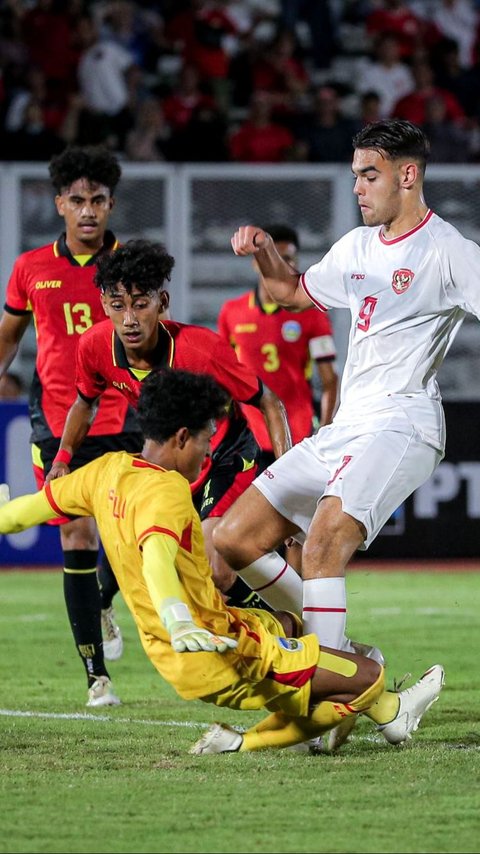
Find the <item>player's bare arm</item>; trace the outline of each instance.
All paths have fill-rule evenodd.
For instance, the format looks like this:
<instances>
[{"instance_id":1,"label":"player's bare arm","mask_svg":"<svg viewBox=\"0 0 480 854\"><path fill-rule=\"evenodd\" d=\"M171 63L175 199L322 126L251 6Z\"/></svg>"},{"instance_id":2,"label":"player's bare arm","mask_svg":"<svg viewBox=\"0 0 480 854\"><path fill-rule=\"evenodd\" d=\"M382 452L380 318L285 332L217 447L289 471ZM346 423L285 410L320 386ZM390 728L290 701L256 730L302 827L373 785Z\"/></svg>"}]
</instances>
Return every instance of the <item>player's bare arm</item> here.
<instances>
[{"instance_id":1,"label":"player's bare arm","mask_svg":"<svg viewBox=\"0 0 480 854\"><path fill-rule=\"evenodd\" d=\"M19 344L29 324L31 318L31 314L14 315L4 311L0 319L0 377L7 371L17 352Z\"/></svg>"},{"instance_id":2,"label":"player's bare arm","mask_svg":"<svg viewBox=\"0 0 480 854\"><path fill-rule=\"evenodd\" d=\"M254 255L264 279L265 286L273 300L281 306L291 309L305 309L314 305L301 287L299 273L295 270L280 256L270 235L262 229L253 225L247 225L239 228L232 237L231 242L234 253L241 256Z\"/></svg>"},{"instance_id":3,"label":"player's bare arm","mask_svg":"<svg viewBox=\"0 0 480 854\"><path fill-rule=\"evenodd\" d=\"M292 439L286 411L283 403L278 396L264 385L263 393L259 404L265 420L272 444L275 457L279 457L289 449L292 445Z\"/></svg>"},{"instance_id":4,"label":"player's bare arm","mask_svg":"<svg viewBox=\"0 0 480 854\"><path fill-rule=\"evenodd\" d=\"M338 377L332 362L317 362L322 388L320 419L320 426L324 426L331 423L336 408L338 388Z\"/></svg>"},{"instance_id":5,"label":"player's bare arm","mask_svg":"<svg viewBox=\"0 0 480 854\"><path fill-rule=\"evenodd\" d=\"M46 478L46 482L65 475L69 473L69 462L82 443L88 432L98 409L98 400L87 401L79 395L70 408L67 416L58 451L51 468Z\"/></svg>"}]
</instances>

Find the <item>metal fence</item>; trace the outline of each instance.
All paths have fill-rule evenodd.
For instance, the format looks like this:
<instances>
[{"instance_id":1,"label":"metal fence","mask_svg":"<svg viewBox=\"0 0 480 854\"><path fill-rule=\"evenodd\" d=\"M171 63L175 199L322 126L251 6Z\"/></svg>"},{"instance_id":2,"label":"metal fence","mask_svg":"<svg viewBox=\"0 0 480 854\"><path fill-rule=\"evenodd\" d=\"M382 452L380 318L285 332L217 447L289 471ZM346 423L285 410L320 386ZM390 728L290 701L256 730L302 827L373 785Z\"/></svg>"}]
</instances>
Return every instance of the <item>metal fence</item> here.
<instances>
[{"instance_id":1,"label":"metal fence","mask_svg":"<svg viewBox=\"0 0 480 854\"><path fill-rule=\"evenodd\" d=\"M235 296L256 281L250 260L234 257L230 245L231 234L241 224L283 222L297 228L301 242L300 262L302 269L320 258L334 241L354 226L361 224L357 204L352 192L353 178L349 168L343 165L254 166L222 164L215 165L124 164L111 221L112 228L122 242L135 236L163 241L176 261L170 289L173 316L179 320L204 324L214 328L220 307L225 299ZM0 164L0 266L2 298L16 255L54 240L62 229L62 221L56 213L47 164ZM451 222L466 236L480 243L480 207L478 203L480 184L480 166L432 166L428 169L425 189L427 202L438 214ZM466 318L439 374L442 392L445 400L480 400L480 360L479 335L475 319ZM347 310L333 310L332 317L341 371L345 355L350 319ZM27 381L31 375L35 353L35 335L32 327L23 341L15 366Z\"/></svg>"}]
</instances>

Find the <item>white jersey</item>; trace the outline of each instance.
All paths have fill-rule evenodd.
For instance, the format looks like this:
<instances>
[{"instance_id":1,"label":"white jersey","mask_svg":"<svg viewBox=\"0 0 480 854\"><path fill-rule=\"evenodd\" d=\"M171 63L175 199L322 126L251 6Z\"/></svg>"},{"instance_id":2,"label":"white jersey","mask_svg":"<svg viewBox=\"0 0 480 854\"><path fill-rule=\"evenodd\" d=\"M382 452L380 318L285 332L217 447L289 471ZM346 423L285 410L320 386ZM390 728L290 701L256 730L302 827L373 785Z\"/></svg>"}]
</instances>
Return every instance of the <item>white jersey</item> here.
<instances>
[{"instance_id":1,"label":"white jersey","mask_svg":"<svg viewBox=\"0 0 480 854\"><path fill-rule=\"evenodd\" d=\"M342 379L340 406L333 423L348 424L365 422L369 429L382 426L382 421L399 408L410 415L414 424L427 441L441 449L445 446L440 393L436 378L437 372L466 314L471 313L480 319L480 246L462 236L456 228L429 210L420 224L402 236L389 240L384 237L381 228L361 227L354 229L336 242L320 262L310 267L301 277L301 284L309 297L321 311L333 307L350 307L352 318L347 357Z\"/></svg>"}]
</instances>

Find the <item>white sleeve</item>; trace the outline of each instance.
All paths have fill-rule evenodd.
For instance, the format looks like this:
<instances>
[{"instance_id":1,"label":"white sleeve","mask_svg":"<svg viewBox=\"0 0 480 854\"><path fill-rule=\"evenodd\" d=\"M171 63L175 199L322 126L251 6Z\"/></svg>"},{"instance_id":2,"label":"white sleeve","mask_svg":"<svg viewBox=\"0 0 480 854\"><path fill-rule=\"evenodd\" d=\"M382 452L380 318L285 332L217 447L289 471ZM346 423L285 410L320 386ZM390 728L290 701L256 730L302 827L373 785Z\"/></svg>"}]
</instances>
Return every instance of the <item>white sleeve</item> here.
<instances>
[{"instance_id":1,"label":"white sleeve","mask_svg":"<svg viewBox=\"0 0 480 854\"><path fill-rule=\"evenodd\" d=\"M344 241L343 238L333 246L319 262L311 266L301 277L301 284L306 294L319 309L324 311L330 308L349 308L349 298L346 290L341 260L345 256Z\"/></svg>"},{"instance_id":2,"label":"white sleeve","mask_svg":"<svg viewBox=\"0 0 480 854\"><path fill-rule=\"evenodd\" d=\"M452 303L466 312L475 315L480 321L480 246L473 241L458 235L457 240L445 241L440 250L446 273L446 289L448 297Z\"/></svg>"}]
</instances>

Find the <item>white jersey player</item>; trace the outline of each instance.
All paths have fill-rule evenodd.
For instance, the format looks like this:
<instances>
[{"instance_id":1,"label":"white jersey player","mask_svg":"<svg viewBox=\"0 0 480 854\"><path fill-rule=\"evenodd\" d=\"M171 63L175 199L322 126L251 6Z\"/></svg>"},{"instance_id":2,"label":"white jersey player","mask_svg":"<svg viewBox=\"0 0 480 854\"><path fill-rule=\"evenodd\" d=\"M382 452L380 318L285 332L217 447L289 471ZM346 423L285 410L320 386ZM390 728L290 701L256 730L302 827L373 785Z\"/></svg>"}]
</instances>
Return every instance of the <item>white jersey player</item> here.
<instances>
[{"instance_id":1,"label":"white jersey player","mask_svg":"<svg viewBox=\"0 0 480 854\"><path fill-rule=\"evenodd\" d=\"M268 234L254 226L242 226L231 240L236 255L254 254L274 302L299 310L315 304L318 308L349 307L352 318L348 354L342 383L340 408L332 423L292 448L261 475L226 514L216 530L215 546L246 581L276 607L303 608L304 632L314 632L322 644L341 649L352 649L345 635L346 610L345 569L356 549L367 548L394 510L431 475L443 456L445 440L444 419L436 374L466 312L480 317L480 248L428 209L423 194L423 178L430 144L421 130L409 122L393 119L366 126L353 140L354 193L357 197L365 227L356 228L335 243L323 259L300 276L281 260ZM273 551L284 538L304 539L301 581Z\"/></svg>"}]
</instances>

